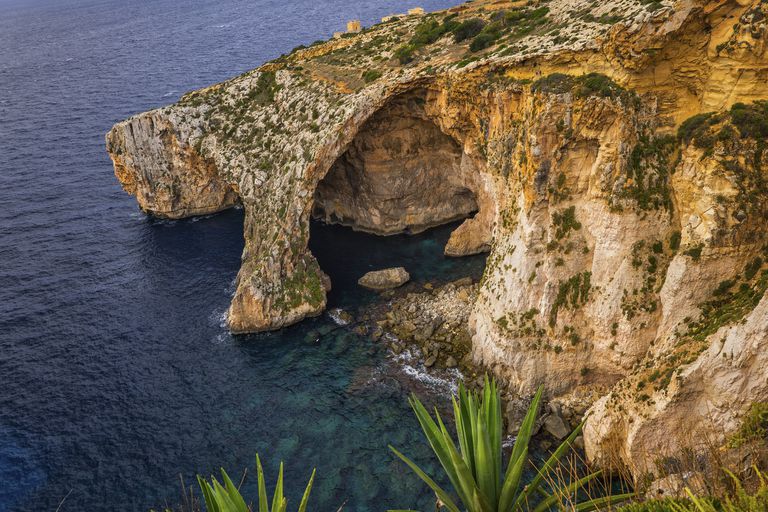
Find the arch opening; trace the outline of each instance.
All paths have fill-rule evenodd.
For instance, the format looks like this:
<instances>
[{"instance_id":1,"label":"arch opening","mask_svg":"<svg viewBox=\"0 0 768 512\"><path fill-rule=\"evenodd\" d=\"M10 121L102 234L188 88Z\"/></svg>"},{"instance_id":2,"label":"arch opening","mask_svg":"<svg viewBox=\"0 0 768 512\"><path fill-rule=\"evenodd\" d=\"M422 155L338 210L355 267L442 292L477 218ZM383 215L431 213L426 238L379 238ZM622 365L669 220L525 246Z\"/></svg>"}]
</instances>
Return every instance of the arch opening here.
<instances>
[{"instance_id":1,"label":"arch opening","mask_svg":"<svg viewBox=\"0 0 768 512\"><path fill-rule=\"evenodd\" d=\"M357 230L380 235L391 235L401 233L418 233L432 227L471 217L479 211L477 192L474 183L477 173L471 158L466 155L457 141L445 134L427 114L424 109L426 90L405 93L395 98L368 119L345 151L335 162L315 189L312 218L331 224L345 225Z\"/></svg>"}]
</instances>

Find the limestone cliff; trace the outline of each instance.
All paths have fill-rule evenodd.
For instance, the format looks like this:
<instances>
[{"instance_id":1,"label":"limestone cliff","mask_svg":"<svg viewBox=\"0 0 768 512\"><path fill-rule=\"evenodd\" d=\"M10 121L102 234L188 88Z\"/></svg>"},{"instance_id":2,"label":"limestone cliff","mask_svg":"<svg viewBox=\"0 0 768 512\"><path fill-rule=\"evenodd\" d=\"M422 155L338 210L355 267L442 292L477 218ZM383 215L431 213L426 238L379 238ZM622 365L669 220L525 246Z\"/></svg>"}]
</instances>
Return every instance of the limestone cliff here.
<instances>
[{"instance_id":1,"label":"limestone cliff","mask_svg":"<svg viewBox=\"0 0 768 512\"><path fill-rule=\"evenodd\" d=\"M175 218L217 211L241 202L245 210L245 247L228 321L234 333L277 329L323 311L327 281L307 247L310 216L380 234L417 231L458 218L467 219L452 235L445 252L454 256L491 251L470 319L473 356L523 397L543 382L551 398L596 397L584 436L589 456L604 463L627 466L638 476L652 470L652 459L661 449L680 449L689 441L687 421L721 433L731 431L752 402L768 400L768 249L768 178L764 140L768 135L767 3L756 1L641 0L496 2L477 0L443 12L390 20L352 35L300 49L228 82L187 94L175 105L138 115L116 125L106 137L118 180L149 214Z\"/></svg>"}]
</instances>

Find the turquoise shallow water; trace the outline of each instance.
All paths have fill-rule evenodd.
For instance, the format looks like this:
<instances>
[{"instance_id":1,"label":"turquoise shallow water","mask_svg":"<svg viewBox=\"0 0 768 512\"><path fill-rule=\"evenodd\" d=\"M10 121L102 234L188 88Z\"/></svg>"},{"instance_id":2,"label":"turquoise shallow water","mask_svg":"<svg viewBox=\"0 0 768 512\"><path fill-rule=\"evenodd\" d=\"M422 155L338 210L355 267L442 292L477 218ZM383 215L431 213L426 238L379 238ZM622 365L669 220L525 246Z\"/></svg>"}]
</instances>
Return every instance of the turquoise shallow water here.
<instances>
[{"instance_id":1,"label":"turquoise shallow water","mask_svg":"<svg viewBox=\"0 0 768 512\"><path fill-rule=\"evenodd\" d=\"M288 435L277 440L265 431L252 448L266 454L275 449L282 457L312 462L318 465L318 501L334 507L348 499L348 510L382 510L387 507L421 507L428 510L432 502L430 495L388 451L387 445L392 444L414 455L429 468L436 469L421 441L421 433L404 398L411 392L436 405L446 406L453 382L433 378L425 374L409 375L380 346L337 325L326 315L278 333L223 339L223 344L235 343L253 357L250 367L266 379L279 374L280 387L271 394L268 388L251 399L245 409L235 404L234 416L271 409L277 413L267 424ZM314 224L310 246L334 284L334 291L329 298L329 307L342 307L354 313L363 305L383 299L355 285L357 278L367 271L389 265L403 265L408 269L415 284L450 280L467 275L480 276L485 258L450 259L442 257L442 247L454 225L438 228L418 236L376 237L342 228ZM290 351L284 350L287 339L292 347Z\"/></svg>"}]
</instances>

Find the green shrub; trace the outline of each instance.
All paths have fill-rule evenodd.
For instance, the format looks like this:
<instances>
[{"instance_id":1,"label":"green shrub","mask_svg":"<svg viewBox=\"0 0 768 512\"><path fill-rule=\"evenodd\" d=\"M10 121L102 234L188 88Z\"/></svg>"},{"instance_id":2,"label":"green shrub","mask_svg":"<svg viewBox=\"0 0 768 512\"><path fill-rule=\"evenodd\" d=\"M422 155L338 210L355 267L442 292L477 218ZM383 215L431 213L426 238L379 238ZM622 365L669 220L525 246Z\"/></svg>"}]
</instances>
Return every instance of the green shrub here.
<instances>
[{"instance_id":1,"label":"green shrub","mask_svg":"<svg viewBox=\"0 0 768 512\"><path fill-rule=\"evenodd\" d=\"M479 18L470 18L461 23L453 29L453 34L455 42L459 43L467 39L471 39L480 33L487 23Z\"/></svg>"},{"instance_id":2,"label":"green shrub","mask_svg":"<svg viewBox=\"0 0 768 512\"><path fill-rule=\"evenodd\" d=\"M717 296L723 295L729 291L734 285L735 281L731 279L725 280L720 282L718 286L713 292L714 295Z\"/></svg>"},{"instance_id":3,"label":"green shrub","mask_svg":"<svg viewBox=\"0 0 768 512\"><path fill-rule=\"evenodd\" d=\"M751 280L755 276L762 266L763 262L762 257L757 257L752 260L745 266L744 274L745 280Z\"/></svg>"},{"instance_id":4,"label":"green shrub","mask_svg":"<svg viewBox=\"0 0 768 512\"><path fill-rule=\"evenodd\" d=\"M211 476L211 484L198 474L197 479L203 495L207 512L251 512L252 508L246 503L239 491L228 476L224 469L220 469L224 484L219 483L215 477ZM275 490L271 503L271 509L268 509L267 494L263 470L258 454L256 457L258 485L258 511L263 512L285 512L287 508L287 500L283 493L283 463L281 462ZM298 508L298 512L306 512L308 501L315 475L314 468Z\"/></svg>"},{"instance_id":5,"label":"green shrub","mask_svg":"<svg viewBox=\"0 0 768 512\"><path fill-rule=\"evenodd\" d=\"M592 473L560 488L547 485L549 480L561 466L560 462L581 430L583 423L554 451L540 468L536 468L532 480L524 485L524 471L529 462L528 450L543 391L539 388L520 427L505 472L502 467L502 417L500 396L495 383L486 378L482 396L469 392L460 384L458 399L453 400L455 428L459 448L435 409L436 420L414 395L410 402L422 429L461 505L410 459L391 446L391 450L413 470L419 478L429 486L449 512L485 512L489 511L506 512L528 510L536 503L535 511L550 510L565 503L572 504L576 510L584 511L593 510L625 501L630 495L609 496L581 501L579 494L589 483L599 476L600 472Z\"/></svg>"},{"instance_id":6,"label":"green shrub","mask_svg":"<svg viewBox=\"0 0 768 512\"><path fill-rule=\"evenodd\" d=\"M382 76L382 72L378 70L366 70L362 75L363 80L367 83L373 82Z\"/></svg>"},{"instance_id":7,"label":"green shrub","mask_svg":"<svg viewBox=\"0 0 768 512\"><path fill-rule=\"evenodd\" d=\"M563 94L571 91L574 84L574 76L561 73L554 73L536 80L531 87L534 92L540 92L554 94Z\"/></svg>"},{"instance_id":8,"label":"green shrub","mask_svg":"<svg viewBox=\"0 0 768 512\"><path fill-rule=\"evenodd\" d=\"M532 86L532 90L552 94L562 94L570 92L574 93L574 97L581 98L593 96L608 98L615 98L621 96L626 96L630 93L625 89L617 84L607 76L599 73L590 73L580 76L576 76L560 73L554 73L537 80Z\"/></svg>"},{"instance_id":9,"label":"green shrub","mask_svg":"<svg viewBox=\"0 0 768 512\"><path fill-rule=\"evenodd\" d=\"M635 503L620 507L617 512L755 512L768 510L768 481L762 472L755 470L759 483L757 490L753 493L747 492L739 480L732 473L725 471L731 478L735 491L732 495L719 498L696 496L690 489L686 488L688 499L674 499L670 498L650 500L642 503Z\"/></svg>"},{"instance_id":10,"label":"green shrub","mask_svg":"<svg viewBox=\"0 0 768 512\"><path fill-rule=\"evenodd\" d=\"M276 95L280 88L276 81L276 76L274 72L261 72L257 80L256 87L248 92L248 99L260 105L265 105L273 103Z\"/></svg>"},{"instance_id":11,"label":"green shrub","mask_svg":"<svg viewBox=\"0 0 768 512\"><path fill-rule=\"evenodd\" d=\"M446 17L442 23L431 17L424 20L415 28L413 36L407 44L402 46L395 50L394 55L402 65L412 62L414 58L414 53L418 50L433 43L446 34L457 29L459 24L454 18L455 16L451 15Z\"/></svg>"},{"instance_id":12,"label":"green shrub","mask_svg":"<svg viewBox=\"0 0 768 512\"><path fill-rule=\"evenodd\" d=\"M671 164L670 159L676 147L676 142L673 136L643 136L634 147L630 156L627 166L627 176L633 179L621 192L621 196L634 200L640 210L672 209L672 199L669 184L669 176L671 172Z\"/></svg>"},{"instance_id":13,"label":"green shrub","mask_svg":"<svg viewBox=\"0 0 768 512\"><path fill-rule=\"evenodd\" d=\"M752 404L749 410L743 419L742 424L739 429L731 438L728 445L733 448L737 448L751 441L765 441L768 436L768 403L762 402L757 402Z\"/></svg>"},{"instance_id":14,"label":"green shrub","mask_svg":"<svg viewBox=\"0 0 768 512\"><path fill-rule=\"evenodd\" d=\"M670 235L669 244L670 249L675 252L679 249L681 241L681 234L679 231L675 231Z\"/></svg>"},{"instance_id":15,"label":"green shrub","mask_svg":"<svg viewBox=\"0 0 768 512\"><path fill-rule=\"evenodd\" d=\"M415 33L410 42L412 44L416 46L423 46L431 44L435 42L447 32L446 26L433 19L427 19L419 24L415 29Z\"/></svg>"},{"instance_id":16,"label":"green shrub","mask_svg":"<svg viewBox=\"0 0 768 512\"><path fill-rule=\"evenodd\" d=\"M517 8L507 11L503 19L504 25L514 29L514 35L519 37L530 33L539 26L546 24L546 16L549 12L549 7L543 6L536 9L521 8Z\"/></svg>"},{"instance_id":17,"label":"green shrub","mask_svg":"<svg viewBox=\"0 0 768 512\"><path fill-rule=\"evenodd\" d=\"M499 37L499 33L490 32L486 32L477 35L471 42L469 47L470 51L475 52L485 49L494 44L494 43Z\"/></svg>"},{"instance_id":18,"label":"green shrub","mask_svg":"<svg viewBox=\"0 0 768 512\"><path fill-rule=\"evenodd\" d=\"M555 227L555 239L560 240L567 236L571 230L577 231L581 229L582 226L580 222L576 219L575 206L570 206L570 207L559 212L554 212L553 217L553 223Z\"/></svg>"},{"instance_id":19,"label":"green shrub","mask_svg":"<svg viewBox=\"0 0 768 512\"><path fill-rule=\"evenodd\" d=\"M394 51L394 55L402 65L407 64L414 60L414 53L416 49L415 47L409 44L410 45L405 45L398 48Z\"/></svg>"},{"instance_id":20,"label":"green shrub","mask_svg":"<svg viewBox=\"0 0 768 512\"><path fill-rule=\"evenodd\" d=\"M737 103L732 106L730 112L731 121L738 130L743 138L763 139L768 138L768 101L755 101L754 103L747 105L743 103Z\"/></svg>"},{"instance_id":21,"label":"green shrub","mask_svg":"<svg viewBox=\"0 0 768 512\"><path fill-rule=\"evenodd\" d=\"M695 262L699 262L702 252L703 248L702 244L694 247L690 248L683 252L683 254L691 257Z\"/></svg>"},{"instance_id":22,"label":"green shrub","mask_svg":"<svg viewBox=\"0 0 768 512\"><path fill-rule=\"evenodd\" d=\"M666 498L664 499L657 499L639 503L635 503L623 506L617 510L619 512L682 512L678 507L691 505L690 500ZM684 511L688 509L681 509Z\"/></svg>"},{"instance_id":23,"label":"green shrub","mask_svg":"<svg viewBox=\"0 0 768 512\"><path fill-rule=\"evenodd\" d=\"M577 79L578 85L575 91L575 97L586 97L593 96L614 98L626 92L625 90L605 75L597 73L589 73Z\"/></svg>"},{"instance_id":24,"label":"green shrub","mask_svg":"<svg viewBox=\"0 0 768 512\"><path fill-rule=\"evenodd\" d=\"M559 309L563 307L571 309L575 309L588 301L591 288L591 272L588 271L571 276L568 280L559 282L557 295L550 311L549 322L550 328L556 325Z\"/></svg>"},{"instance_id":25,"label":"green shrub","mask_svg":"<svg viewBox=\"0 0 768 512\"><path fill-rule=\"evenodd\" d=\"M710 120L714 117L714 112L703 113L697 114L683 121L678 129L677 135L679 140L688 143L704 128L708 127Z\"/></svg>"},{"instance_id":26,"label":"green shrub","mask_svg":"<svg viewBox=\"0 0 768 512\"><path fill-rule=\"evenodd\" d=\"M764 270L757 282L750 284L742 281L738 286L733 285L727 289L721 291L721 295L716 295L710 300L700 304L701 315L699 320L689 326L686 337L699 341L703 341L716 332L723 326L733 324L742 320L749 312L753 311L768 289L768 270Z\"/></svg>"}]
</instances>

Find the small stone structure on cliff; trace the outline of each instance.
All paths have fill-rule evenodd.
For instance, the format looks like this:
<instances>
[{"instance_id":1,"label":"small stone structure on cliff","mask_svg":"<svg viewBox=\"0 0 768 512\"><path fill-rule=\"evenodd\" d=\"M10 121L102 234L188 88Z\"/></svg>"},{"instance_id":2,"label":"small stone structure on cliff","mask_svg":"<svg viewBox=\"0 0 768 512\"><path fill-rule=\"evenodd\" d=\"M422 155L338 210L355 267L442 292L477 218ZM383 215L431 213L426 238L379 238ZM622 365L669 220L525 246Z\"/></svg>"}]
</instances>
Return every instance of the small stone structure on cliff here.
<instances>
[{"instance_id":1,"label":"small stone structure on cliff","mask_svg":"<svg viewBox=\"0 0 768 512\"><path fill-rule=\"evenodd\" d=\"M361 30L361 22L358 20L351 20L347 22L346 29L347 33L359 33Z\"/></svg>"},{"instance_id":2,"label":"small stone structure on cliff","mask_svg":"<svg viewBox=\"0 0 768 512\"><path fill-rule=\"evenodd\" d=\"M324 311L327 281L308 247L310 217L382 234L414 231L462 218L445 251L455 256L489 250L488 263L469 317L472 357L502 379L509 390L524 398L543 383L550 398L588 401L592 409L583 435L589 458L609 466L623 466L639 478L658 474L655 458L687 448L697 430L719 439L736 429L752 403L768 401L768 154L764 143L768 121L768 64L765 2L680 0L588 2L561 0L521 8L480 0L443 12L392 20L358 34L303 48L234 79L184 96L178 104L137 115L116 125L106 137L118 180L147 213L171 219L204 214L243 204L245 248L228 319L234 333L277 329Z\"/></svg>"}]
</instances>

